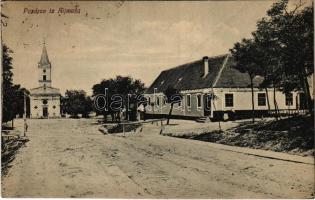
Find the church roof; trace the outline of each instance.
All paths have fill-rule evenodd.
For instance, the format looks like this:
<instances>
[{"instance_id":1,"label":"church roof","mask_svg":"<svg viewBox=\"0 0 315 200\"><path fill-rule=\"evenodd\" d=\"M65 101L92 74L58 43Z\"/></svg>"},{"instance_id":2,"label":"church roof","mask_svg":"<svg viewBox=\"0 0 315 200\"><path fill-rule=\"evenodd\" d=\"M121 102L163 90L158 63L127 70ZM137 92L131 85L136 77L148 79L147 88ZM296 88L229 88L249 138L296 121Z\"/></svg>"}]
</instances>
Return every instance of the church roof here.
<instances>
[{"instance_id":1,"label":"church roof","mask_svg":"<svg viewBox=\"0 0 315 200\"><path fill-rule=\"evenodd\" d=\"M60 90L57 88L55 88L47 86L46 87L43 86L39 87L30 89L30 95L41 95L45 96L54 95L60 95Z\"/></svg>"},{"instance_id":2,"label":"church roof","mask_svg":"<svg viewBox=\"0 0 315 200\"><path fill-rule=\"evenodd\" d=\"M39 64L41 66L49 65L50 63L50 61L49 61L47 52L45 44L44 43L43 48Z\"/></svg>"}]
</instances>

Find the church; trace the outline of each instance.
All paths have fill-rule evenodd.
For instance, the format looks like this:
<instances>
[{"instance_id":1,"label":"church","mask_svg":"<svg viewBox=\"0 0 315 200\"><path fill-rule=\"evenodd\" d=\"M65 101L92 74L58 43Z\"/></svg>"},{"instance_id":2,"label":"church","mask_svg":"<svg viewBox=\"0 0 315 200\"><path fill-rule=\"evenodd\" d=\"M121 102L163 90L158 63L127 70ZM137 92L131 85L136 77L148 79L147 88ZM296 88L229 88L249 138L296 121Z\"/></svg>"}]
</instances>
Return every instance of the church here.
<instances>
[{"instance_id":1,"label":"church","mask_svg":"<svg viewBox=\"0 0 315 200\"><path fill-rule=\"evenodd\" d=\"M30 118L56 118L61 117L60 106L60 97L61 99L60 89L52 87L52 79L51 75L52 71L51 64L49 60L46 48L45 43L44 43L40 60L38 64L37 72L38 74L38 79L39 87L34 88L30 90Z\"/></svg>"}]
</instances>

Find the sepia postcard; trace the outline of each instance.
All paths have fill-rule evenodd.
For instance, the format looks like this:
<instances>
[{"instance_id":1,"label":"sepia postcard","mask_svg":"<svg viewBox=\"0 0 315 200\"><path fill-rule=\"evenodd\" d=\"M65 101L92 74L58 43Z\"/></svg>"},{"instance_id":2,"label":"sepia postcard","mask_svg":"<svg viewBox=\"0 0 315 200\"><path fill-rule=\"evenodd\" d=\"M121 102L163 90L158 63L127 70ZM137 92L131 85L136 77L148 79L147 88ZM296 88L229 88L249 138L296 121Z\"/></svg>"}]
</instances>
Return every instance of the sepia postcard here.
<instances>
[{"instance_id":1,"label":"sepia postcard","mask_svg":"<svg viewBox=\"0 0 315 200\"><path fill-rule=\"evenodd\" d=\"M246 1L240 0L210 1L1 1L1 8L1 163L1 198L89 198L158 199L240 199L315 198L314 141L314 2L310 0L274 0Z\"/></svg>"}]
</instances>

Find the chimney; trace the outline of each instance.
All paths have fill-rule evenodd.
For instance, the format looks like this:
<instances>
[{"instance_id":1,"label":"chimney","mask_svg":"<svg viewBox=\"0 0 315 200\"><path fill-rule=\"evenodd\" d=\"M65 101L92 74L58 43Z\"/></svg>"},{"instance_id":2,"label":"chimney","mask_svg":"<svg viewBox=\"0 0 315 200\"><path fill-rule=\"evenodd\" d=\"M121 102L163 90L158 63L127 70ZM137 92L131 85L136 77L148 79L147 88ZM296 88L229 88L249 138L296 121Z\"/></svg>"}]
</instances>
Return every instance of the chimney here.
<instances>
[{"instance_id":1,"label":"chimney","mask_svg":"<svg viewBox=\"0 0 315 200\"><path fill-rule=\"evenodd\" d=\"M203 56L203 61L204 65L203 70L203 76L202 77L204 78L208 75L209 71L208 57L206 55L204 58Z\"/></svg>"}]
</instances>

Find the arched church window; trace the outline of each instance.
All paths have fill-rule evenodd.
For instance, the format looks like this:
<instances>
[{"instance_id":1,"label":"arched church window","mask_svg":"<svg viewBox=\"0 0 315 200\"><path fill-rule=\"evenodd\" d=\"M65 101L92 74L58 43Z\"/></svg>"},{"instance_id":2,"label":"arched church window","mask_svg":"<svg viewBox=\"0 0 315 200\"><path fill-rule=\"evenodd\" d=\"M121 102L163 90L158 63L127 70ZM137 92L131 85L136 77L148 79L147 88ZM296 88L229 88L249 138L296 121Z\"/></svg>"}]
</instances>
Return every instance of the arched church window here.
<instances>
[{"instance_id":1,"label":"arched church window","mask_svg":"<svg viewBox=\"0 0 315 200\"><path fill-rule=\"evenodd\" d=\"M46 69L43 69L43 73L46 73Z\"/></svg>"}]
</instances>

